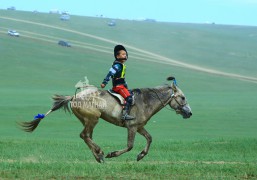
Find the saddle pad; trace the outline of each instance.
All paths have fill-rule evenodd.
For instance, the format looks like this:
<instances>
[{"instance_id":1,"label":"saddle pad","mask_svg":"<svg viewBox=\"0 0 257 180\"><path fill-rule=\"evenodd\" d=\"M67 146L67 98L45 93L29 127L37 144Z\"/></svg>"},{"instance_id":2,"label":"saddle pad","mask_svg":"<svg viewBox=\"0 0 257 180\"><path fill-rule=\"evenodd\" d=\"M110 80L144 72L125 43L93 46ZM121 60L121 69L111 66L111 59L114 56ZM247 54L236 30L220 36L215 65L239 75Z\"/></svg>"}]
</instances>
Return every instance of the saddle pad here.
<instances>
[{"instance_id":1,"label":"saddle pad","mask_svg":"<svg viewBox=\"0 0 257 180\"><path fill-rule=\"evenodd\" d=\"M121 105L124 105L125 103L125 99L119 94L110 89L108 90L107 91L118 100Z\"/></svg>"}]
</instances>

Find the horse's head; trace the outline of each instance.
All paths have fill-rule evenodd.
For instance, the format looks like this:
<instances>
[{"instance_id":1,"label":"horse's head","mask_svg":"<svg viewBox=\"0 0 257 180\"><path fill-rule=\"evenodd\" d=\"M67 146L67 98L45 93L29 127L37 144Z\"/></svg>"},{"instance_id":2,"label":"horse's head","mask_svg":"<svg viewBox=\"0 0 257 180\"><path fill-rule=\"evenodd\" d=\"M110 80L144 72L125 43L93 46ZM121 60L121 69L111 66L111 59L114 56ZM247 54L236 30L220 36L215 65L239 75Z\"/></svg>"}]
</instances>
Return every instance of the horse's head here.
<instances>
[{"instance_id":1,"label":"horse's head","mask_svg":"<svg viewBox=\"0 0 257 180\"><path fill-rule=\"evenodd\" d=\"M177 114L181 114L183 117L184 118L190 118L192 116L192 112L190 107L184 94L178 87L176 84L175 78L171 77L170 77L166 79L169 80L174 80L171 86L172 91L171 98L170 102L169 103L170 107L175 110Z\"/></svg>"}]
</instances>

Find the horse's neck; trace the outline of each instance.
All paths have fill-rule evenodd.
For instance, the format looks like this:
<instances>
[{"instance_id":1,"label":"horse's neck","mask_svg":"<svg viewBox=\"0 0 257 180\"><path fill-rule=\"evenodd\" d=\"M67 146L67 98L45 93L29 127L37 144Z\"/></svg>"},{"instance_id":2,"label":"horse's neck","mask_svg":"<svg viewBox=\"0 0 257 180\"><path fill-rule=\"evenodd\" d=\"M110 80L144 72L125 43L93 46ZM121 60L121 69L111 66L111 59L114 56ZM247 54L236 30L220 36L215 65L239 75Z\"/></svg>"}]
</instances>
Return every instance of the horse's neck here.
<instances>
[{"instance_id":1,"label":"horse's neck","mask_svg":"<svg viewBox=\"0 0 257 180\"><path fill-rule=\"evenodd\" d=\"M145 103L147 110L150 114L149 115L151 116L158 112L159 111L165 106L166 106L168 102L170 99L170 90L167 86L164 86L160 87L144 89L143 92L143 102Z\"/></svg>"}]
</instances>

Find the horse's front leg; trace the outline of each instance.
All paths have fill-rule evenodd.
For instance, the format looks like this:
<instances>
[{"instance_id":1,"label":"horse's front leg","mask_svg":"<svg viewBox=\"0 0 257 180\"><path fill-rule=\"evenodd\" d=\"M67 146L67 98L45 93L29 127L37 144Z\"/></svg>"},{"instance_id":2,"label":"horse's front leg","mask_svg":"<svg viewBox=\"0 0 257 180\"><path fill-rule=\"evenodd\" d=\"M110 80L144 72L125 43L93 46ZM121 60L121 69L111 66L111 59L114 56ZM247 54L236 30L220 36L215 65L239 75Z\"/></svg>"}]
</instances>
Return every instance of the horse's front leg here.
<instances>
[{"instance_id":1,"label":"horse's front leg","mask_svg":"<svg viewBox=\"0 0 257 180\"><path fill-rule=\"evenodd\" d=\"M144 150L139 154L138 153L137 160L137 161L142 160L140 159L144 158L145 155L147 155L152 141L152 137L151 136L145 129L146 128L141 128L143 129L139 129L138 132L140 134L146 138L147 142L147 144Z\"/></svg>"},{"instance_id":2,"label":"horse's front leg","mask_svg":"<svg viewBox=\"0 0 257 180\"><path fill-rule=\"evenodd\" d=\"M127 148L126 148L122 150L114 151L107 154L106 158L118 157L119 156L124 153L128 152L129 151L133 148L134 144L135 135L137 131L137 129L135 128L128 128L128 137L127 142L128 140L127 144Z\"/></svg>"}]
</instances>

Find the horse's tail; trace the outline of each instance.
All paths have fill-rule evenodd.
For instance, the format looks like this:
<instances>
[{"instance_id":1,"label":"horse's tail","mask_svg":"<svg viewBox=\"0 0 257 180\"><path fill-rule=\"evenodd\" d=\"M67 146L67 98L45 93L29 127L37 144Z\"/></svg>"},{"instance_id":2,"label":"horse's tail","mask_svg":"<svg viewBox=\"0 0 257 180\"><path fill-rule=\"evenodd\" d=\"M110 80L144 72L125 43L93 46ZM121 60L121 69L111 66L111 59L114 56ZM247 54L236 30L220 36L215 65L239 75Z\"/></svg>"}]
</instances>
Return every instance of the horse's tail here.
<instances>
[{"instance_id":1,"label":"horse's tail","mask_svg":"<svg viewBox=\"0 0 257 180\"><path fill-rule=\"evenodd\" d=\"M45 115L43 114L38 114L33 121L27 122L22 122L18 124L23 128L21 129L27 132L33 132L41 121L43 119L49 114L52 112L61 108L63 108L66 113L67 110L70 114L70 109L68 105L68 104L73 98L73 96L53 95L55 96L52 97L54 102L52 107Z\"/></svg>"}]
</instances>

